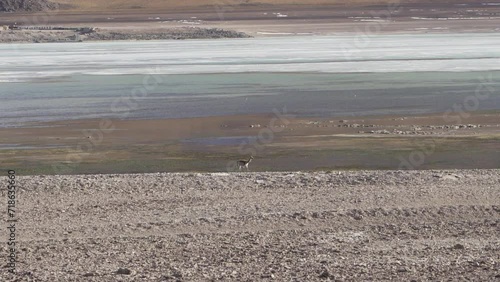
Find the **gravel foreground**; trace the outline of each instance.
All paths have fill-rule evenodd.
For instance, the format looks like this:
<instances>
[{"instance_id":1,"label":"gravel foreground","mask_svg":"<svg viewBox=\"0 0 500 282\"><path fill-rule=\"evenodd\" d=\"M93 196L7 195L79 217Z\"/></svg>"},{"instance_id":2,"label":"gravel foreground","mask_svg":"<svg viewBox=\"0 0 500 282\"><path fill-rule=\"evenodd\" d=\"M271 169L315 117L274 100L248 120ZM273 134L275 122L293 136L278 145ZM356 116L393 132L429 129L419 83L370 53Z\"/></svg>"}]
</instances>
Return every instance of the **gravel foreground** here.
<instances>
[{"instance_id":1,"label":"gravel foreground","mask_svg":"<svg viewBox=\"0 0 500 282\"><path fill-rule=\"evenodd\" d=\"M270 173L171 173L114 175L48 176L18 177L17 200L18 223L16 232L18 261L16 276L7 272L6 261L8 251L6 243L1 244L2 262L0 281L374 281L462 281L500 281L500 170L455 170L451 171L378 171L306 173L300 172ZM6 189L1 189L3 208L7 200ZM7 228L1 228L3 241L8 239ZM5 184L8 180L4 175L0 181ZM2 208L5 227L6 211Z\"/></svg>"}]
</instances>

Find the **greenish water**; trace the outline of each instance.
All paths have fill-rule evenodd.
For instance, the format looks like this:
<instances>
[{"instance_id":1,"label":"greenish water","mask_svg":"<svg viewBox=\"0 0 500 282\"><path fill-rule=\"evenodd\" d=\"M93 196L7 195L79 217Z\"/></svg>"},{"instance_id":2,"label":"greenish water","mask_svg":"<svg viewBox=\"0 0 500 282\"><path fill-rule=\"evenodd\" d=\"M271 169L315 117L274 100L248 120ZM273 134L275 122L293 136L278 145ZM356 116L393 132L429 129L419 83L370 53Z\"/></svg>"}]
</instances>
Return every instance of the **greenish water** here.
<instances>
[{"instance_id":1,"label":"greenish water","mask_svg":"<svg viewBox=\"0 0 500 282\"><path fill-rule=\"evenodd\" d=\"M9 83L2 85L2 102L0 106L0 127L20 125L27 122L38 122L59 120L109 117L114 118L137 119L175 118L241 114L271 113L276 109L282 112L285 106L288 113L300 116L356 116L386 114L406 115L441 112L452 109L454 104L463 104L467 97L473 97L481 83L489 86L481 89L482 93L486 98L479 100L475 109L480 111L500 109L500 72L495 71L487 72L426 72L404 73L243 73L170 75L160 75L161 83L137 98L133 98L145 77L141 75L113 75L109 76L75 75L52 81L34 81L27 83Z\"/></svg>"},{"instance_id":2,"label":"greenish water","mask_svg":"<svg viewBox=\"0 0 500 282\"><path fill-rule=\"evenodd\" d=\"M138 119L197 117L221 115L271 113L285 107L289 113L301 116L351 116L389 114L416 114L446 111L474 96L479 85L488 86L488 96L477 103L473 110L500 110L500 33L450 33L446 34L382 34L370 36L366 42L359 45L360 35L270 37L226 40L204 40L129 42L98 42L70 44L0 44L0 127L20 126L24 123L102 117Z\"/></svg>"}]
</instances>

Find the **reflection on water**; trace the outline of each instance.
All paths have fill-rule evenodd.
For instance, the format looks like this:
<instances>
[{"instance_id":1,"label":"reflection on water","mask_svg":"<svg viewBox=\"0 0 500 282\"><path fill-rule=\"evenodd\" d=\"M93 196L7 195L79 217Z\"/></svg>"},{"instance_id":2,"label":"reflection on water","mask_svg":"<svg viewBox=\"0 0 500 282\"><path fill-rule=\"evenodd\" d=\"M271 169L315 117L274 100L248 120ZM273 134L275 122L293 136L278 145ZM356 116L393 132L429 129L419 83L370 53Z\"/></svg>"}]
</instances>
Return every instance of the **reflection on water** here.
<instances>
[{"instance_id":1,"label":"reflection on water","mask_svg":"<svg viewBox=\"0 0 500 282\"><path fill-rule=\"evenodd\" d=\"M37 146L39 145L33 146L31 146L19 144L0 144L0 150L26 150L43 149L62 148L68 148L71 146L59 145L45 145Z\"/></svg>"}]
</instances>

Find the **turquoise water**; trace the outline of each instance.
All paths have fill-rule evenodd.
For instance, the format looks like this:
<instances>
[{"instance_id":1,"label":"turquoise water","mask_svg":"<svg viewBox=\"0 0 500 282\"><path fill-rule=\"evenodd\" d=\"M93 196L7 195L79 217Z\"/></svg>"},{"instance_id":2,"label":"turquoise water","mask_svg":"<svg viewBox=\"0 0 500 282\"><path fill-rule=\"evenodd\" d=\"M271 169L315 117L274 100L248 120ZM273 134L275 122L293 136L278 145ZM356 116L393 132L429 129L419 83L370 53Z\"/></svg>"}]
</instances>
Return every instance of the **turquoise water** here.
<instances>
[{"instance_id":1,"label":"turquoise water","mask_svg":"<svg viewBox=\"0 0 500 282\"><path fill-rule=\"evenodd\" d=\"M431 73L422 72L418 73L371 73L367 74L279 73L170 75L162 75L162 82L144 96L136 99L125 100L133 95L132 89L142 85L142 75L96 76L73 76L50 82L9 83L2 86L2 102L0 106L0 126L17 126L26 122L49 121L88 118L137 118L141 119L197 117L220 115L270 113L275 109L281 110L286 107L288 113L300 116L354 116L388 114L416 114L442 112L451 109L455 103L463 104L466 98L474 94L478 86L485 77L491 77L493 82L487 85L494 90L487 99L478 104L477 110L500 110L500 72L447 72Z\"/></svg>"},{"instance_id":2,"label":"turquoise water","mask_svg":"<svg viewBox=\"0 0 500 282\"><path fill-rule=\"evenodd\" d=\"M288 113L300 116L354 116L388 114L402 115L441 112L452 109L454 104L462 104L475 94L480 85L487 86L487 97L479 101L475 110L500 110L500 34L472 34L436 35L387 35L375 36L362 46L354 44L356 36L258 38L237 40L203 40L140 42L116 42L69 44L38 44L0 45L0 127L20 126L24 123L89 118L175 118L241 114L272 113L274 109L281 110L286 107Z\"/></svg>"}]
</instances>

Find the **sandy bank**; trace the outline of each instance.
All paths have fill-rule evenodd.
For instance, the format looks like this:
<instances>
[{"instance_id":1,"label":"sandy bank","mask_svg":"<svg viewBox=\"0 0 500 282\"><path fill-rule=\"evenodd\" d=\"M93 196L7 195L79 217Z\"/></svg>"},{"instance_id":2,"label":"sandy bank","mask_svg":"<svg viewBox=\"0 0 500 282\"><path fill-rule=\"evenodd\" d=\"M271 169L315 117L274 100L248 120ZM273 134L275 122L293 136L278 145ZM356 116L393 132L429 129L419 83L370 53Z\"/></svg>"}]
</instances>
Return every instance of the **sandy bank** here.
<instances>
[{"instance_id":1,"label":"sandy bank","mask_svg":"<svg viewBox=\"0 0 500 282\"><path fill-rule=\"evenodd\" d=\"M342 169L397 169L404 160L417 160L413 169L500 168L500 135L499 112L484 113L472 113L465 124L444 122L443 115L350 117L338 118L295 118L287 116L285 120L276 120L275 115L241 115L178 119L140 120L110 120L108 125L114 129L99 128L104 120L78 120L26 125L22 128L0 128L0 157L4 167L18 169L24 174L58 174L155 172L206 171L228 171L228 163L252 154L256 157L251 167L252 171L321 170ZM55 171L53 165L68 168L68 171Z\"/></svg>"}]
</instances>

